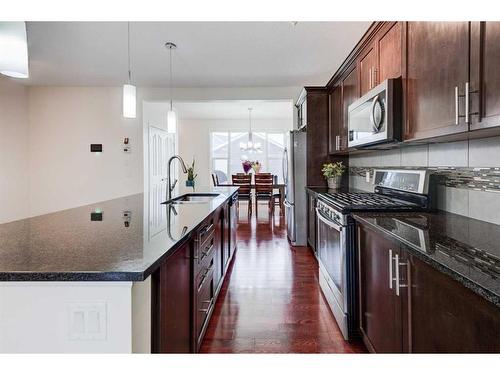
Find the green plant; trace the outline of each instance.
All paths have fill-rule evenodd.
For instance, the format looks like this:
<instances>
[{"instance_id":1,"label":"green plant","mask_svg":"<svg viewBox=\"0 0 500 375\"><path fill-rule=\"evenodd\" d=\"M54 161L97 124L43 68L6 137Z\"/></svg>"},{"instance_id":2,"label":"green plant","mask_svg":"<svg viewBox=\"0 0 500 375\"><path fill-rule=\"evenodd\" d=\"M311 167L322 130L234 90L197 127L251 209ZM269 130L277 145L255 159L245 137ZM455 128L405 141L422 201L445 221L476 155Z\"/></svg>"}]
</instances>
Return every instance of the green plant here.
<instances>
[{"instance_id":1,"label":"green plant","mask_svg":"<svg viewBox=\"0 0 500 375\"><path fill-rule=\"evenodd\" d=\"M187 177L188 181L194 181L197 176L194 171L195 164L195 160L193 157L193 161L190 167L187 168Z\"/></svg>"},{"instance_id":2,"label":"green plant","mask_svg":"<svg viewBox=\"0 0 500 375\"><path fill-rule=\"evenodd\" d=\"M323 166L322 170L323 174L326 179L333 178L341 176L344 172L346 168L343 164L342 162L337 162L335 163L331 163L323 164Z\"/></svg>"}]
</instances>

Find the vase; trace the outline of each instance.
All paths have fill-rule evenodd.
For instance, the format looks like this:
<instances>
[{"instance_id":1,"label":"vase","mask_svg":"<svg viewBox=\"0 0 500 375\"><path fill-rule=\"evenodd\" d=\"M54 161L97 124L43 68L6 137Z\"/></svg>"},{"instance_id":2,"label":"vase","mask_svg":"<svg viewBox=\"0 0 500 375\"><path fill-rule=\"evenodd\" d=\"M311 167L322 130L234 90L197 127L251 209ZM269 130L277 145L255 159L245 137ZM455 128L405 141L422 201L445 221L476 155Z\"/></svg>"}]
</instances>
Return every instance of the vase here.
<instances>
[{"instance_id":1,"label":"vase","mask_svg":"<svg viewBox=\"0 0 500 375\"><path fill-rule=\"evenodd\" d=\"M186 180L186 186L189 187L193 187L195 182L194 180Z\"/></svg>"},{"instance_id":2,"label":"vase","mask_svg":"<svg viewBox=\"0 0 500 375\"><path fill-rule=\"evenodd\" d=\"M254 170L255 174L259 174L262 167L262 165L260 164L258 165L253 165L252 168Z\"/></svg>"},{"instance_id":3,"label":"vase","mask_svg":"<svg viewBox=\"0 0 500 375\"><path fill-rule=\"evenodd\" d=\"M328 188L331 189L336 189L340 188L341 180L341 176L337 176L339 177L335 177L329 178L327 180L328 184Z\"/></svg>"}]
</instances>

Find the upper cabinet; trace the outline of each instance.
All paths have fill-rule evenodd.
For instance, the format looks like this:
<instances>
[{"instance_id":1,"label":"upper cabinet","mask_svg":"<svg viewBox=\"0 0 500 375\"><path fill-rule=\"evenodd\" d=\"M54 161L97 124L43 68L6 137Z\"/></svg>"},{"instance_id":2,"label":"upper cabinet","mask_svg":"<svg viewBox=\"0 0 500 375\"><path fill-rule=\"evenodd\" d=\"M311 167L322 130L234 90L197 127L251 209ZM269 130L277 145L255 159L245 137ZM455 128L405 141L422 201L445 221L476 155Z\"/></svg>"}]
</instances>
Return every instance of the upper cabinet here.
<instances>
[{"instance_id":1,"label":"upper cabinet","mask_svg":"<svg viewBox=\"0 0 500 375\"><path fill-rule=\"evenodd\" d=\"M400 130L405 143L439 142L500 135L500 49L500 22L375 22L347 58L328 84L330 116L328 134L328 150L330 154L347 154L348 108L351 103L387 79L402 77L403 89L403 119Z\"/></svg>"},{"instance_id":2,"label":"upper cabinet","mask_svg":"<svg viewBox=\"0 0 500 375\"><path fill-rule=\"evenodd\" d=\"M363 95L371 89L376 86L377 66L377 54L375 42L368 45L362 53L358 63L359 77L359 84L360 94Z\"/></svg>"},{"instance_id":3,"label":"upper cabinet","mask_svg":"<svg viewBox=\"0 0 500 375\"><path fill-rule=\"evenodd\" d=\"M470 109L469 113L470 119L470 130L476 130L486 128L496 127L500 125L500 68L500 22L472 22L470 44L471 48L470 55L470 87L469 91Z\"/></svg>"},{"instance_id":4,"label":"upper cabinet","mask_svg":"<svg viewBox=\"0 0 500 375\"><path fill-rule=\"evenodd\" d=\"M391 78L397 78L401 76L403 71L402 66L403 34L402 35L403 22L388 22L381 30L376 40L376 43L378 54L377 66L375 78L375 82L379 83Z\"/></svg>"},{"instance_id":5,"label":"upper cabinet","mask_svg":"<svg viewBox=\"0 0 500 375\"><path fill-rule=\"evenodd\" d=\"M352 63L346 70L339 83L330 91L329 98L329 154L342 154L348 151L348 108L359 96L358 73L356 64Z\"/></svg>"},{"instance_id":6,"label":"upper cabinet","mask_svg":"<svg viewBox=\"0 0 500 375\"><path fill-rule=\"evenodd\" d=\"M465 107L464 93L468 82L469 62L469 26L467 22L407 22L407 29L407 120L407 124L404 134L405 140L430 138L468 131L468 127L463 115Z\"/></svg>"}]
</instances>

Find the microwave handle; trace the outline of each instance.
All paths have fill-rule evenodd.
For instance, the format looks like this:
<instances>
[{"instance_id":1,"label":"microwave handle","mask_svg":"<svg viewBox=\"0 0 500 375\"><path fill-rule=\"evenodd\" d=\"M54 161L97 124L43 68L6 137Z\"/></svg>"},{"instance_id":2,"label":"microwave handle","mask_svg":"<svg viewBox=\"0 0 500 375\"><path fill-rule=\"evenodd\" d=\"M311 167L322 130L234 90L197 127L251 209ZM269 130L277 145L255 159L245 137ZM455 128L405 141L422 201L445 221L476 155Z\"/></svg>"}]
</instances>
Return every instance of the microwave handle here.
<instances>
[{"instance_id":1,"label":"microwave handle","mask_svg":"<svg viewBox=\"0 0 500 375\"><path fill-rule=\"evenodd\" d=\"M370 116L370 120L372 124L373 131L376 133L378 133L380 125L375 123L375 118L374 114L375 108L376 105L379 100L379 95L377 95L373 98L372 102Z\"/></svg>"}]
</instances>

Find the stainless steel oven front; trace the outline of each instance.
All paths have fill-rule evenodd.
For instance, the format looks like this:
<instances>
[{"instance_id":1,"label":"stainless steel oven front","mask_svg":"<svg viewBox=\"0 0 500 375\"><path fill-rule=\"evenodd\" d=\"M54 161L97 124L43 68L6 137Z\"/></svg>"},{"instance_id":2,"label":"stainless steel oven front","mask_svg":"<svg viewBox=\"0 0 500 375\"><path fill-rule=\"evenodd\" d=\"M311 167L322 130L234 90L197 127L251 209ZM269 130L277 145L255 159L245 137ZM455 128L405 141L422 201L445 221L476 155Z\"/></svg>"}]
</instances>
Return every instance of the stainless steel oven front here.
<instances>
[{"instance_id":1,"label":"stainless steel oven front","mask_svg":"<svg viewBox=\"0 0 500 375\"><path fill-rule=\"evenodd\" d=\"M326 298L334 316L345 339L348 339L348 314L347 271L347 260L346 256L347 246L346 242L347 234L347 227L328 215L328 211L323 203L320 200L316 209L317 223L317 254L320 271L319 278L321 288Z\"/></svg>"}]
</instances>

